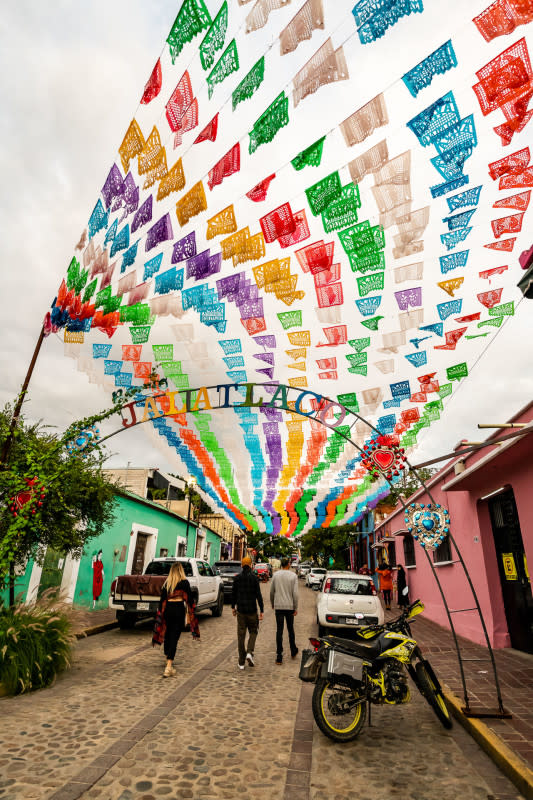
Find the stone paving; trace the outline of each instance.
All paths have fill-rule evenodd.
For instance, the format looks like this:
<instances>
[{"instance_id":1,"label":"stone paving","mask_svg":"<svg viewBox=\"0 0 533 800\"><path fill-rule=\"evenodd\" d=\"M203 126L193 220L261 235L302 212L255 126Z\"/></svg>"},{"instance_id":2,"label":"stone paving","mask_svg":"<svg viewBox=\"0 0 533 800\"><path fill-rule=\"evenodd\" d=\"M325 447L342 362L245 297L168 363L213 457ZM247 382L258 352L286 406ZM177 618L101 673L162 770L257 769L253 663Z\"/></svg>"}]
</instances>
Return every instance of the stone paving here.
<instances>
[{"instance_id":1,"label":"stone paving","mask_svg":"<svg viewBox=\"0 0 533 800\"><path fill-rule=\"evenodd\" d=\"M504 708L512 713L512 719L484 718L483 722L506 744L513 750L533 769L533 655L508 648L494 651ZM463 690L456 652L452 637L448 631L426 619L422 616L417 617L412 627L413 634L420 642L432 663L441 675L445 676L445 682L457 697L463 699ZM497 709L497 698L494 686L492 667L489 660L470 661L464 664L468 694L471 707L477 709L482 708ZM465 658L486 659L488 654L486 649L460 637L461 650Z\"/></svg>"},{"instance_id":2,"label":"stone paving","mask_svg":"<svg viewBox=\"0 0 533 800\"><path fill-rule=\"evenodd\" d=\"M77 641L73 668L59 678L53 687L25 696L0 699L0 800L148 800L188 798L192 800L354 800L390 800L447 800L451 798L512 800L520 795L457 723L451 732L444 730L427 704L414 689L410 706L373 708L372 727L365 727L356 741L341 746L330 741L314 725L311 709L312 686L298 681L299 657L275 666L275 617L268 607L256 647L256 667L238 671L236 655L236 623L228 606L219 620L207 613L200 616L201 643L185 634L179 645L176 678L162 679L164 658L160 650L151 648L151 627L147 622L130 631L113 630ZM295 622L299 648L307 647L307 637L315 632L315 593L300 584L301 607ZM262 585L266 598L270 586Z\"/></svg>"}]
</instances>

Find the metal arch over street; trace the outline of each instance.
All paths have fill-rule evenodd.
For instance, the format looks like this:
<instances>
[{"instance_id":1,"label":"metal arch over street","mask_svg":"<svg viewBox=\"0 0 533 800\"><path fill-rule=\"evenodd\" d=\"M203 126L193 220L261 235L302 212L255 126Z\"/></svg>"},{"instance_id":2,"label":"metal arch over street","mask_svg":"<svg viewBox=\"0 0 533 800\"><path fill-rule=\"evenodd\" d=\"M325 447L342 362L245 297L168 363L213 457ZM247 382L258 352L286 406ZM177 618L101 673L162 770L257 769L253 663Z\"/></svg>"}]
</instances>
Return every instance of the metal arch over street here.
<instances>
[{"instance_id":1,"label":"metal arch over street","mask_svg":"<svg viewBox=\"0 0 533 800\"><path fill-rule=\"evenodd\" d=\"M280 383L258 383L248 382L211 385L191 389L159 392L136 397L121 407L122 427L100 439L100 444L124 431L161 417L182 414L242 407L284 410L315 421L336 433L353 446L362 455L365 450L340 428L348 415L355 418L350 428L358 421L362 421L374 434L381 435L379 429L355 411L326 396ZM457 554L457 559L462 567L473 597L482 628L492 667L499 711L489 715L502 717L509 716L504 708L494 656L480 604L470 575L454 537L449 532L449 538ZM453 637L461 675L466 714L476 716L475 712L470 708L462 655L452 616L457 610L450 608L442 585L428 550L423 548L440 593ZM405 458L405 463L424 489L433 504L435 500L416 468ZM254 389L275 389L269 402L254 397ZM325 417L335 408L340 412L333 425L327 422ZM246 389L244 402L236 402L242 400L242 394L237 398L230 399L230 392ZM301 409L305 397L311 398L312 407L310 411ZM385 481L393 488L393 483L382 468L376 465ZM157 407L156 400L166 399L167 410ZM210 391L218 394L218 404L211 403ZM143 407L142 419L138 419L135 408ZM298 395L294 401L288 399L289 391ZM399 500L403 509L408 509L404 500L400 495ZM176 407L176 398L182 399L183 404L181 408ZM130 418L123 415L126 408ZM388 447L398 447L393 444Z\"/></svg>"}]
</instances>

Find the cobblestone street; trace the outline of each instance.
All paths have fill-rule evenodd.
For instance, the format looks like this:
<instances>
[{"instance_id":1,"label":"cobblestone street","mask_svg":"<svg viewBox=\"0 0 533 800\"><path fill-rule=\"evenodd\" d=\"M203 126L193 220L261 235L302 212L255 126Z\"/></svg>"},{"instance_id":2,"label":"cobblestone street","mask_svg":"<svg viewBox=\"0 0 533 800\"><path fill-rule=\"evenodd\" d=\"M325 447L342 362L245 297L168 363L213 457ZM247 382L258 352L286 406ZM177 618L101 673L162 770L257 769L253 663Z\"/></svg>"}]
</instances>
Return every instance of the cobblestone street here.
<instances>
[{"instance_id":1,"label":"cobblestone street","mask_svg":"<svg viewBox=\"0 0 533 800\"><path fill-rule=\"evenodd\" d=\"M268 605L258 638L255 668L237 669L236 623L227 605L221 619L200 615L201 643L196 643L185 633L178 650L176 678L162 679L164 660L161 650L151 648L151 625L147 623L129 631L111 630L76 642L73 667L52 688L21 697L0 699L2 726L0 737L0 800L74 800L79 797L106 800L157 800L161 798L273 800L320 800L386 800L397 797L408 800L475 800L519 798L518 792L457 723L447 732L413 686L412 704L401 707L373 708L372 727L365 727L357 741L340 746L322 736L313 721L311 709L312 686L298 680L299 657L275 666L275 616ZM300 611L296 619L297 644L302 651L309 635L316 633L315 593L300 584ZM270 586L262 585L266 599Z\"/></svg>"}]
</instances>

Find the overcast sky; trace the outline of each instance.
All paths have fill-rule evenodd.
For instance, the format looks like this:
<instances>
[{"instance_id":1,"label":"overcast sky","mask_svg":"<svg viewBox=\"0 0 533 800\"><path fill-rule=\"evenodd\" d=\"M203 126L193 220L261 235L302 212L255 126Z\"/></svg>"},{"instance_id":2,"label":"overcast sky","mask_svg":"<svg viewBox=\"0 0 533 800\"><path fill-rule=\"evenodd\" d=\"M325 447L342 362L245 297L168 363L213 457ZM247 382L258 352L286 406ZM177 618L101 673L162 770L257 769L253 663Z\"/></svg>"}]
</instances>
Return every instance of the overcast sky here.
<instances>
[{"instance_id":1,"label":"overcast sky","mask_svg":"<svg viewBox=\"0 0 533 800\"><path fill-rule=\"evenodd\" d=\"M137 0L89 0L82 4L65 0L19 0L4 6L1 23L2 111L1 119L2 143L1 151L2 303L0 350L3 379L0 389L1 402L12 400L20 386L44 316L56 292L105 176L180 5L169 0L148 3ZM426 431L416 461L446 452L461 438L480 439L477 422L504 422L533 396L533 379L530 365L533 302L524 300L517 315L504 325L471 375L450 402L444 419ZM78 371L74 361L63 357L63 345L53 337L45 342L33 379L26 414L62 428L75 419L107 405L107 397ZM174 469L141 431L114 440L112 465L130 463ZM518 280L517 252L509 260ZM485 165L492 154L489 147Z\"/></svg>"}]
</instances>

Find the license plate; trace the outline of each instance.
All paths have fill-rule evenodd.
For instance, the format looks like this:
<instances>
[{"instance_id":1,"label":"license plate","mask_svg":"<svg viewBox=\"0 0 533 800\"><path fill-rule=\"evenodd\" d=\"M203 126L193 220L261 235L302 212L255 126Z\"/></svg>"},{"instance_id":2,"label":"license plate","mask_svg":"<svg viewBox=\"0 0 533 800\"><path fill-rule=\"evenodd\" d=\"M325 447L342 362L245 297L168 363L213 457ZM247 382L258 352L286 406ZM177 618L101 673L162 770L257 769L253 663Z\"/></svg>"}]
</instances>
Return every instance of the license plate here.
<instances>
[{"instance_id":1,"label":"license plate","mask_svg":"<svg viewBox=\"0 0 533 800\"><path fill-rule=\"evenodd\" d=\"M150 604L147 602L137 602L136 606L137 610L142 611L148 611L150 608Z\"/></svg>"},{"instance_id":2,"label":"license plate","mask_svg":"<svg viewBox=\"0 0 533 800\"><path fill-rule=\"evenodd\" d=\"M346 618L346 624L351 625L357 625L359 624L359 620L358 619L350 618Z\"/></svg>"}]
</instances>

